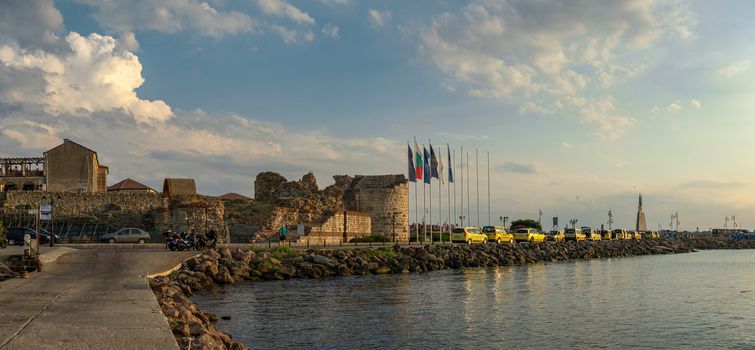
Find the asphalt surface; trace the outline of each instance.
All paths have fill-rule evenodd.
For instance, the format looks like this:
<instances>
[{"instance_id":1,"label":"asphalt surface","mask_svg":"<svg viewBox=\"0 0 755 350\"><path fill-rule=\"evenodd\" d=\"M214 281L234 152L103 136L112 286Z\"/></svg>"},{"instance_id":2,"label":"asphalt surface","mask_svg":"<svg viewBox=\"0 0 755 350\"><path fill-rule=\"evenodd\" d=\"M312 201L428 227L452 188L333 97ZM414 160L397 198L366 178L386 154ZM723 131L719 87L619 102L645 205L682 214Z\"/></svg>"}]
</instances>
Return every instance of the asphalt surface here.
<instances>
[{"instance_id":1,"label":"asphalt surface","mask_svg":"<svg viewBox=\"0 0 755 350\"><path fill-rule=\"evenodd\" d=\"M178 349L175 339L144 276L169 270L197 252L170 252L148 249L96 249L74 250L60 256L53 262L45 264L45 273L32 273L28 279L17 278L0 282L0 349ZM10 253L8 249L0 250L0 253Z\"/></svg>"}]
</instances>

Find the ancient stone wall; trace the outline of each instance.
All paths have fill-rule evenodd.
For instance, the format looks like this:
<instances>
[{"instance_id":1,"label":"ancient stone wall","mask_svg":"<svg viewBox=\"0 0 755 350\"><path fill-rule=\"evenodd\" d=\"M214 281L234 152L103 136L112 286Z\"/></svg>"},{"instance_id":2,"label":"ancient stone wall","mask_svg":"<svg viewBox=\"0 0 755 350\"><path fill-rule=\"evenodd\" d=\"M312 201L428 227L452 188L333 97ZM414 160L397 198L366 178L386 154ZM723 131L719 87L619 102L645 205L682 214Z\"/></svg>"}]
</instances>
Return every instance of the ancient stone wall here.
<instances>
[{"instance_id":1,"label":"ancient stone wall","mask_svg":"<svg viewBox=\"0 0 755 350\"><path fill-rule=\"evenodd\" d=\"M54 216L60 218L86 216L96 216L113 211L131 211L145 214L154 209L161 207L162 199L159 193L141 193L118 192L83 193L61 192L29 191L13 191L7 193L4 208L10 210L14 209L35 208L43 202L41 197L45 197L44 203L49 204L51 198L54 199Z\"/></svg>"},{"instance_id":2,"label":"ancient stone wall","mask_svg":"<svg viewBox=\"0 0 755 350\"><path fill-rule=\"evenodd\" d=\"M343 242L347 242L353 238L368 236L371 234L371 218L369 214L351 211L339 211L325 220L322 224L314 226L311 229L308 236L313 237L326 237L336 239L343 239ZM344 233L344 227L346 232Z\"/></svg>"},{"instance_id":3,"label":"ancient stone wall","mask_svg":"<svg viewBox=\"0 0 755 350\"><path fill-rule=\"evenodd\" d=\"M344 204L347 210L353 210L368 213L371 217L372 234L381 234L398 241L408 241L409 237L408 196L408 180L402 175L382 175L380 176L356 176L350 187L344 195Z\"/></svg>"},{"instance_id":4,"label":"ancient stone wall","mask_svg":"<svg viewBox=\"0 0 755 350\"><path fill-rule=\"evenodd\" d=\"M162 214L156 222L158 231L163 232L169 228L174 232L189 232L194 231L201 234L209 230L214 230L218 235L221 241L226 241L229 235L227 227L224 220L224 205L222 201L212 197L196 195L192 196L181 196L172 198L162 209Z\"/></svg>"},{"instance_id":5,"label":"ancient stone wall","mask_svg":"<svg viewBox=\"0 0 755 350\"><path fill-rule=\"evenodd\" d=\"M274 172L263 172L258 174L254 182L255 199L258 201L262 201L269 202L275 200L275 191L283 184L287 182L286 178L279 174Z\"/></svg>"}]
</instances>

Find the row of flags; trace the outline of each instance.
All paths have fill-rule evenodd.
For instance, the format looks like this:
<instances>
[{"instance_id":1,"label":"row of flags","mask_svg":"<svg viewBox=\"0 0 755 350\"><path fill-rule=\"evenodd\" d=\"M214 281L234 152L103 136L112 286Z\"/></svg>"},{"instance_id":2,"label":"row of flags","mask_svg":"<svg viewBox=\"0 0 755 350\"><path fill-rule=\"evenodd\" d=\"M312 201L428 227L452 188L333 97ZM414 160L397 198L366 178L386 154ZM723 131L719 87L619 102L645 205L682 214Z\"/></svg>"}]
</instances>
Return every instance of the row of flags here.
<instances>
[{"instance_id":1,"label":"row of flags","mask_svg":"<svg viewBox=\"0 0 755 350\"><path fill-rule=\"evenodd\" d=\"M442 183L444 182L443 173L444 168L442 160L442 157L436 157L435 151L431 144L429 144L430 152L428 153L427 149L423 145L421 150L415 139L414 144L414 153L407 142L408 156L408 173L410 182L416 182L421 179L427 184L431 184L431 178L437 178ZM451 154L449 145L447 145L447 165L448 163L447 173L448 183L454 183L453 169L451 159Z\"/></svg>"}]
</instances>

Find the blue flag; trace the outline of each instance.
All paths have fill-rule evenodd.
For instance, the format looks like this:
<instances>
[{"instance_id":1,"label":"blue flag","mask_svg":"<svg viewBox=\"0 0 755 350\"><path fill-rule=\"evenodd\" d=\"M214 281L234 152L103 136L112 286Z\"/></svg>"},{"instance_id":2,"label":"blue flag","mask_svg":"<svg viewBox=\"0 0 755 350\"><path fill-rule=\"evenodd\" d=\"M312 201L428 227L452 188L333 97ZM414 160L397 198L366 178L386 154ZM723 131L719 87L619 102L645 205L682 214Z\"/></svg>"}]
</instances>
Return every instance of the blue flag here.
<instances>
[{"instance_id":1,"label":"blue flag","mask_svg":"<svg viewBox=\"0 0 755 350\"><path fill-rule=\"evenodd\" d=\"M407 145L408 151L408 177L410 182L417 182L416 172L413 161L413 153L411 148L408 143Z\"/></svg>"},{"instance_id":2,"label":"blue flag","mask_svg":"<svg viewBox=\"0 0 755 350\"><path fill-rule=\"evenodd\" d=\"M431 177L438 178L439 178L438 169L438 161L433 148L431 144L430 145L430 152L431 172Z\"/></svg>"},{"instance_id":3,"label":"blue flag","mask_svg":"<svg viewBox=\"0 0 755 350\"><path fill-rule=\"evenodd\" d=\"M424 161L424 172L425 174L424 179L424 183L429 184L431 183L430 168L430 158L429 154L426 149L423 145Z\"/></svg>"},{"instance_id":4,"label":"blue flag","mask_svg":"<svg viewBox=\"0 0 755 350\"><path fill-rule=\"evenodd\" d=\"M453 172L453 168L451 160L451 153L450 148L447 143L447 151L448 163L447 161L448 167L448 181L449 183L453 183L454 181Z\"/></svg>"}]
</instances>

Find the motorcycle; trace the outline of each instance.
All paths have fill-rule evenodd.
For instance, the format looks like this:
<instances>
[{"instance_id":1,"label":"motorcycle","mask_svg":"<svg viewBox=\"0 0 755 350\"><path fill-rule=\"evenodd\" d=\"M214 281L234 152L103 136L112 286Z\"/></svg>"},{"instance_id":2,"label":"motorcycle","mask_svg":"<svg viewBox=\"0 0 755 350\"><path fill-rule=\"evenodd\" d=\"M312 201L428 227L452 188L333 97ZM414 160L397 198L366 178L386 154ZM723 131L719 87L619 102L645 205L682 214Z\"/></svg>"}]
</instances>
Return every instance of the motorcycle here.
<instances>
[{"instance_id":1,"label":"motorcycle","mask_svg":"<svg viewBox=\"0 0 755 350\"><path fill-rule=\"evenodd\" d=\"M175 233L171 238L168 244L168 248L172 251L177 251L175 250L181 251L193 249L194 245L193 241L190 243L185 236L184 238L181 234Z\"/></svg>"},{"instance_id":2,"label":"motorcycle","mask_svg":"<svg viewBox=\"0 0 755 350\"><path fill-rule=\"evenodd\" d=\"M195 242L194 247L196 250L203 250L207 248L214 249L215 249L217 244L217 240L213 238L211 239L204 236L198 236Z\"/></svg>"}]
</instances>

